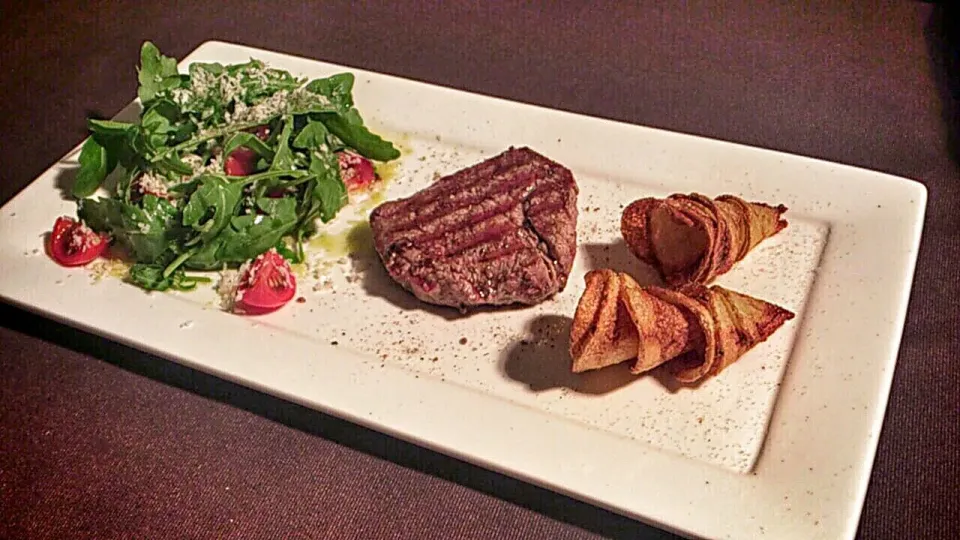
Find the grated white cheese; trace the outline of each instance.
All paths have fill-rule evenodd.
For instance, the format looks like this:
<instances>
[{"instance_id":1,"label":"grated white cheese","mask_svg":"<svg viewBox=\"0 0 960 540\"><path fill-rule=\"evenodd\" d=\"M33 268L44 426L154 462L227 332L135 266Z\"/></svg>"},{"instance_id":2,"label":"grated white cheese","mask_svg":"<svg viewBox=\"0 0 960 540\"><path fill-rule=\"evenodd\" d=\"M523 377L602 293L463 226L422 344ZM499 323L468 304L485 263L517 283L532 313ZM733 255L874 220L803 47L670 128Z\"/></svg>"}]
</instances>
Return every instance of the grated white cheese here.
<instances>
[{"instance_id":1,"label":"grated white cheese","mask_svg":"<svg viewBox=\"0 0 960 540\"><path fill-rule=\"evenodd\" d=\"M71 251L76 252L83 250L88 244L87 239L87 235L84 234L82 229L85 225L80 225L77 231L70 235L68 241L68 246Z\"/></svg>"},{"instance_id":2,"label":"grated white cheese","mask_svg":"<svg viewBox=\"0 0 960 540\"><path fill-rule=\"evenodd\" d=\"M198 69L192 74L190 82L190 89L196 96L205 96L215 85L217 78L207 71L202 69Z\"/></svg>"},{"instance_id":3,"label":"grated white cheese","mask_svg":"<svg viewBox=\"0 0 960 540\"><path fill-rule=\"evenodd\" d=\"M195 173L204 165L204 160L201 156L194 154L186 154L181 156L181 160L185 163L192 168Z\"/></svg>"},{"instance_id":4,"label":"grated white cheese","mask_svg":"<svg viewBox=\"0 0 960 540\"><path fill-rule=\"evenodd\" d=\"M267 85L268 81L267 73L264 68L264 65L260 64L254 68L247 71L247 75L250 80L254 80L263 85Z\"/></svg>"},{"instance_id":5,"label":"grated white cheese","mask_svg":"<svg viewBox=\"0 0 960 540\"><path fill-rule=\"evenodd\" d=\"M194 92L189 89L183 88L176 88L171 91L173 101L177 104L182 106L190 101L194 98Z\"/></svg>"},{"instance_id":6,"label":"grated white cheese","mask_svg":"<svg viewBox=\"0 0 960 540\"><path fill-rule=\"evenodd\" d=\"M262 122L285 112L288 108L288 103L290 99L290 92L282 90L250 107L235 108L233 115L228 115L227 120L228 123L253 123Z\"/></svg>"},{"instance_id":7,"label":"grated white cheese","mask_svg":"<svg viewBox=\"0 0 960 540\"><path fill-rule=\"evenodd\" d=\"M158 197L164 198L168 196L167 184L164 178L156 175L151 172L145 172L138 178L137 186L140 192L145 194L148 193L152 194Z\"/></svg>"},{"instance_id":8,"label":"grated white cheese","mask_svg":"<svg viewBox=\"0 0 960 540\"><path fill-rule=\"evenodd\" d=\"M219 155L215 155L208 164L201 169L200 173L215 172L222 172L224 167L224 166Z\"/></svg>"},{"instance_id":9,"label":"grated white cheese","mask_svg":"<svg viewBox=\"0 0 960 540\"><path fill-rule=\"evenodd\" d=\"M304 87L299 87L291 95L289 99L292 109L300 108L302 104L301 102L308 102L312 104L318 103L325 107L331 106L331 103L326 96L309 91Z\"/></svg>"},{"instance_id":10,"label":"grated white cheese","mask_svg":"<svg viewBox=\"0 0 960 540\"><path fill-rule=\"evenodd\" d=\"M225 75L221 75L219 78L220 86L219 90L222 103L229 103L233 101L241 102L241 96L243 89L243 87L237 77L229 77Z\"/></svg>"},{"instance_id":11,"label":"grated white cheese","mask_svg":"<svg viewBox=\"0 0 960 540\"><path fill-rule=\"evenodd\" d=\"M242 119L248 114L249 108L243 101L237 101L234 105L234 109L232 113L228 111L225 114L225 121L228 123L232 123L238 121L243 121L238 119Z\"/></svg>"},{"instance_id":12,"label":"grated white cheese","mask_svg":"<svg viewBox=\"0 0 960 540\"><path fill-rule=\"evenodd\" d=\"M265 120L282 112L287 109L287 101L290 96L288 91L281 91L249 107L244 99L245 82L255 81L265 86L270 81L263 63L256 63L254 66L231 75L225 72L215 76L205 70L198 70L193 73L189 89L174 93L174 99L179 103L194 99L206 101L211 98L223 104L234 104L233 112L225 115L226 123L255 122Z\"/></svg>"},{"instance_id":13,"label":"grated white cheese","mask_svg":"<svg viewBox=\"0 0 960 540\"><path fill-rule=\"evenodd\" d=\"M245 270L245 265L239 270L225 269L218 274L220 278L216 285L216 291L221 300L220 304L222 309L228 311L232 311L235 301L237 291L239 287L239 281L241 274L241 270Z\"/></svg>"},{"instance_id":14,"label":"grated white cheese","mask_svg":"<svg viewBox=\"0 0 960 540\"><path fill-rule=\"evenodd\" d=\"M213 156L208 163L204 164L204 158L195 154L186 154L181 158L194 172L183 176L184 181L199 175L210 172L222 172L223 166L220 156L220 147L215 147L211 150Z\"/></svg>"},{"instance_id":15,"label":"grated white cheese","mask_svg":"<svg viewBox=\"0 0 960 540\"><path fill-rule=\"evenodd\" d=\"M104 277L110 276L121 277L125 275L129 268L129 264L118 259L97 259L87 267L89 269L92 281L99 281Z\"/></svg>"}]
</instances>

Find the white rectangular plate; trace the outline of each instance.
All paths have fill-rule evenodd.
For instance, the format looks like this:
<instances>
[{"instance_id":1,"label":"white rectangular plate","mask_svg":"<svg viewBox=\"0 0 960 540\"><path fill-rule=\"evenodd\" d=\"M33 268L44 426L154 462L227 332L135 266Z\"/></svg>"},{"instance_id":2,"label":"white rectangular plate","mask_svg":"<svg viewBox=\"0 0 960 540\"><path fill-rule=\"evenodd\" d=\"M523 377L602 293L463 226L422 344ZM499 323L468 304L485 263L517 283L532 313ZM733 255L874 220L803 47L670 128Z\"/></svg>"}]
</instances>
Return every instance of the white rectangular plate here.
<instances>
[{"instance_id":1,"label":"white rectangular plate","mask_svg":"<svg viewBox=\"0 0 960 540\"><path fill-rule=\"evenodd\" d=\"M183 70L192 61L240 62L255 57L303 76L317 77L348 70L356 74L355 101L374 129L399 143L404 152L383 195L390 199L415 192L435 179L513 146L529 146L572 169L580 187L579 253L567 288L553 300L525 309L487 310L468 316L420 304L388 279L372 249L364 220L372 205L364 203L343 214L313 245L309 263L301 269L298 295L306 299L265 317L247 318L222 313L212 289L183 294L150 294L90 269L62 269L43 255L43 236L58 215L76 212L59 188L76 164L76 148L0 210L0 297L75 326L686 535L719 538L851 538L855 533L892 379L922 227L927 191L917 182L837 164L541 108L232 44L208 41L180 63ZM568 329L588 268L610 267L642 277L650 272L625 251L618 232L621 207L636 198L693 191L713 196L726 193L788 207L789 227L754 250L718 283L792 309L798 316L741 360L696 390L675 389L651 376L634 378L618 367L582 376L569 374ZM135 103L117 116L136 114Z\"/></svg>"}]
</instances>

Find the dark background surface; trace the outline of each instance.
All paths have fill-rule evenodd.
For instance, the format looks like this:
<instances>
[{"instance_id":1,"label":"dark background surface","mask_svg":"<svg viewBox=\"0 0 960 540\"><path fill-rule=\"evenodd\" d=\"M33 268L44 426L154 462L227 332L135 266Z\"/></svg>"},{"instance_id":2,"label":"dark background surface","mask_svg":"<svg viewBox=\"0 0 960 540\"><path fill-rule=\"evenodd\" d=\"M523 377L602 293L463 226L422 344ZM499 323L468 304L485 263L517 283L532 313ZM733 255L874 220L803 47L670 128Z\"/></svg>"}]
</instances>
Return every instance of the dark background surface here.
<instances>
[{"instance_id":1,"label":"dark background surface","mask_svg":"<svg viewBox=\"0 0 960 540\"><path fill-rule=\"evenodd\" d=\"M872 1L666 2L611 3L602 9L578 0L557 5L397 2L387 5L340 2L198 2L58 1L44 5L4 2L0 17L0 114L5 134L0 139L0 200L5 201L82 139L87 114L113 115L135 95L138 46L147 38L178 59L209 38L232 41L553 107L822 158L918 179L929 189L929 206L915 284L886 420L860 525L861 538L960 538L960 368L957 363L960 336L960 181L958 177L956 51L943 10L925 3ZM504 538L670 537L628 519L216 379L0 304L0 510L0 538L162 537Z\"/></svg>"}]
</instances>

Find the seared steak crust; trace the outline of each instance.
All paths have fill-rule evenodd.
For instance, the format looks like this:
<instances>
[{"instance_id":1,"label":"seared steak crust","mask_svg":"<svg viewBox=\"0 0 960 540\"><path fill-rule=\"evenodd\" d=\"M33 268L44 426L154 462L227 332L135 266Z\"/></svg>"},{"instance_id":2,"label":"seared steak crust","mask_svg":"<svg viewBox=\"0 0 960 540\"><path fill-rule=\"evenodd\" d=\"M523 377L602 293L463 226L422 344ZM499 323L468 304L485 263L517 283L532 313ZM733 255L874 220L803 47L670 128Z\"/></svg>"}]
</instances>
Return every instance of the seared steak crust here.
<instances>
[{"instance_id":1,"label":"seared steak crust","mask_svg":"<svg viewBox=\"0 0 960 540\"><path fill-rule=\"evenodd\" d=\"M370 216L376 250L391 277L424 302L461 308L484 305L537 304L564 289L576 252L577 202L578 190L572 172L528 148L511 148L501 154L442 178L429 187L410 197L384 203L375 209Z\"/></svg>"}]
</instances>

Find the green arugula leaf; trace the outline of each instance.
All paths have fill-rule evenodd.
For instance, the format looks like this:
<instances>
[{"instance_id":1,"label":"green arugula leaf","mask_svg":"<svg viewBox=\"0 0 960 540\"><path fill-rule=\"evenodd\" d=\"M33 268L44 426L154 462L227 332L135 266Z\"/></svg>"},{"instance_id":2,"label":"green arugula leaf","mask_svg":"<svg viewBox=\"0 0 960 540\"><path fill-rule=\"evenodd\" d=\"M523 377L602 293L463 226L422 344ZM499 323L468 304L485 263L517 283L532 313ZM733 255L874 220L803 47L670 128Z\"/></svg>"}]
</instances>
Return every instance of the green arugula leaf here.
<instances>
[{"instance_id":1,"label":"green arugula leaf","mask_svg":"<svg viewBox=\"0 0 960 540\"><path fill-rule=\"evenodd\" d=\"M332 153L324 153L314 152L311 156L310 172L315 175L315 182L312 193L312 199L318 203L317 209L319 216L324 223L331 221L346 204L348 200L346 188L341 177L337 156Z\"/></svg>"},{"instance_id":2,"label":"green arugula leaf","mask_svg":"<svg viewBox=\"0 0 960 540\"><path fill-rule=\"evenodd\" d=\"M200 234L186 244L190 245L208 241L217 235L229 224L231 217L235 215L242 196L243 183L231 183L217 176L208 175L203 177L198 188L190 197L183 209L182 222L184 226L192 228Z\"/></svg>"},{"instance_id":3,"label":"green arugula leaf","mask_svg":"<svg viewBox=\"0 0 960 540\"><path fill-rule=\"evenodd\" d=\"M140 206L132 204L120 204L120 226L114 228L113 233L119 240L130 248L138 262L155 263L165 258L169 251L176 232L177 209L169 201L148 194L143 197Z\"/></svg>"},{"instance_id":4,"label":"green arugula leaf","mask_svg":"<svg viewBox=\"0 0 960 540\"><path fill-rule=\"evenodd\" d=\"M180 116L179 109L173 102L166 99L155 101L153 105L144 111L141 117L141 129L151 149L158 151L166 147L171 136L178 133L177 125Z\"/></svg>"},{"instance_id":5,"label":"green arugula leaf","mask_svg":"<svg viewBox=\"0 0 960 540\"><path fill-rule=\"evenodd\" d=\"M132 189L134 181L141 173L142 169L139 167L132 167L131 169L127 170L125 175L120 176L114 188L114 193L120 202L127 203L131 203L134 196L134 192Z\"/></svg>"},{"instance_id":6,"label":"green arugula leaf","mask_svg":"<svg viewBox=\"0 0 960 540\"><path fill-rule=\"evenodd\" d=\"M318 148L327 143L329 133L323 123L317 121L309 120L297 136L292 145L295 148L308 150Z\"/></svg>"},{"instance_id":7,"label":"green arugula leaf","mask_svg":"<svg viewBox=\"0 0 960 540\"><path fill-rule=\"evenodd\" d=\"M88 197L97 191L106 177L115 168L115 160L112 164L107 151L95 138L91 137L84 144L78 159L80 166L75 182L72 188L72 195L78 199Z\"/></svg>"},{"instance_id":8,"label":"green arugula leaf","mask_svg":"<svg viewBox=\"0 0 960 540\"><path fill-rule=\"evenodd\" d=\"M198 283L212 281L208 278L195 276L187 276L183 270L179 269L164 277L164 267L160 265L151 265L139 263L132 266L129 271L128 280L147 290L158 291L175 290L186 291L194 289Z\"/></svg>"},{"instance_id":9,"label":"green arugula leaf","mask_svg":"<svg viewBox=\"0 0 960 540\"><path fill-rule=\"evenodd\" d=\"M295 217L296 199L288 197L277 198L269 197L259 197L256 203L259 209L271 218L279 219L286 222L295 221Z\"/></svg>"},{"instance_id":10,"label":"green arugula leaf","mask_svg":"<svg viewBox=\"0 0 960 540\"><path fill-rule=\"evenodd\" d=\"M179 175L188 175L193 173L194 171L192 167L184 162L178 157L175 155L171 154L156 163L156 168L165 173L173 173Z\"/></svg>"},{"instance_id":11,"label":"green arugula leaf","mask_svg":"<svg viewBox=\"0 0 960 540\"><path fill-rule=\"evenodd\" d=\"M326 223L334 219L339 211L346 205L347 199L347 195L345 187L342 181L339 178L335 179L326 177L318 179L313 192L313 197L320 202L320 208L319 215L322 221Z\"/></svg>"},{"instance_id":12,"label":"green arugula leaf","mask_svg":"<svg viewBox=\"0 0 960 540\"><path fill-rule=\"evenodd\" d=\"M133 265L129 270L129 279L134 283L147 290L160 291L164 291L170 289L173 283L172 279L163 277L163 266L138 263Z\"/></svg>"},{"instance_id":13,"label":"green arugula leaf","mask_svg":"<svg viewBox=\"0 0 960 540\"><path fill-rule=\"evenodd\" d=\"M326 99L336 112L345 113L353 107L352 89L355 81L355 76L351 73L341 73L326 78L314 80L307 84L305 89Z\"/></svg>"},{"instance_id":14,"label":"green arugula leaf","mask_svg":"<svg viewBox=\"0 0 960 540\"><path fill-rule=\"evenodd\" d=\"M349 146L365 157L379 161L389 161L399 157L400 153L390 142L386 141L379 136L371 132L364 126L349 122L342 115L322 114L319 117L330 131Z\"/></svg>"},{"instance_id":15,"label":"green arugula leaf","mask_svg":"<svg viewBox=\"0 0 960 540\"><path fill-rule=\"evenodd\" d=\"M173 129L169 133L171 144L177 144L184 143L192 139L198 132L198 128L196 124L185 119L176 121L173 125Z\"/></svg>"},{"instance_id":16,"label":"green arugula leaf","mask_svg":"<svg viewBox=\"0 0 960 540\"><path fill-rule=\"evenodd\" d=\"M230 155L236 149L242 146L247 148L255 152L260 156L269 160L273 158L275 154L273 150L254 134L247 132L238 132L231 136L224 145L222 152L225 155Z\"/></svg>"},{"instance_id":17,"label":"green arugula leaf","mask_svg":"<svg viewBox=\"0 0 960 540\"><path fill-rule=\"evenodd\" d=\"M100 232L111 232L113 228L122 223L121 212L121 202L115 199L109 198L102 198L96 199L86 198L78 201L78 217L88 226L95 231Z\"/></svg>"},{"instance_id":18,"label":"green arugula leaf","mask_svg":"<svg viewBox=\"0 0 960 540\"><path fill-rule=\"evenodd\" d=\"M226 264L219 258L219 252L224 242L224 238L221 235L205 243L197 250L183 263L183 267L189 268L195 270L213 270L222 268Z\"/></svg>"},{"instance_id":19,"label":"green arugula leaf","mask_svg":"<svg viewBox=\"0 0 960 540\"><path fill-rule=\"evenodd\" d=\"M87 124L91 133L91 137L107 150L108 162L108 168L111 172L117 164L129 169L136 165L137 155L132 145L133 139L139 136L140 130L138 124L111 121L90 119Z\"/></svg>"},{"instance_id":20,"label":"green arugula leaf","mask_svg":"<svg viewBox=\"0 0 960 540\"><path fill-rule=\"evenodd\" d=\"M249 63L231 67L229 72L237 77L243 90L243 100L248 104L263 98L271 96L280 91L292 92L301 86L307 79L298 78L286 71L272 68L267 68L262 61L252 59Z\"/></svg>"},{"instance_id":21,"label":"green arugula leaf","mask_svg":"<svg viewBox=\"0 0 960 540\"><path fill-rule=\"evenodd\" d=\"M192 122L182 122L179 107L171 101L166 99L159 99L148 109L142 114L140 129L135 138L136 145L142 154L155 156L151 159L158 172L179 175L187 175L193 172L192 168L181 160L177 153L169 150L168 144L175 144L189 138L197 130Z\"/></svg>"},{"instance_id":22,"label":"green arugula leaf","mask_svg":"<svg viewBox=\"0 0 960 540\"><path fill-rule=\"evenodd\" d=\"M166 119L170 124L177 122L181 115L180 107L170 99L162 98L154 101L144 112L153 112ZM141 125L145 125L142 127L147 127L145 122L141 118Z\"/></svg>"},{"instance_id":23,"label":"green arugula leaf","mask_svg":"<svg viewBox=\"0 0 960 540\"><path fill-rule=\"evenodd\" d=\"M167 255L177 231L175 226L176 208L167 201L147 194L142 201L142 207L132 204L126 204L113 198L83 199L78 204L78 216L92 229L99 232L109 232L122 244L129 248L137 261L151 263L164 259Z\"/></svg>"},{"instance_id":24,"label":"green arugula leaf","mask_svg":"<svg viewBox=\"0 0 960 540\"><path fill-rule=\"evenodd\" d=\"M138 91L138 97L145 106L171 83L166 82L167 78L176 79L179 83L179 76L175 59L162 55L159 50L153 43L147 41L142 44L140 63L138 70L138 80L140 84Z\"/></svg>"},{"instance_id":25,"label":"green arugula leaf","mask_svg":"<svg viewBox=\"0 0 960 540\"><path fill-rule=\"evenodd\" d=\"M356 108L352 108L344 114L343 117L345 121L349 124L360 126L364 125L363 119L359 112Z\"/></svg>"},{"instance_id":26,"label":"green arugula leaf","mask_svg":"<svg viewBox=\"0 0 960 540\"><path fill-rule=\"evenodd\" d=\"M88 129L95 135L111 137L126 137L132 131L137 130L137 124L124 122L120 122L109 120L90 119L87 121Z\"/></svg>"},{"instance_id":27,"label":"green arugula leaf","mask_svg":"<svg viewBox=\"0 0 960 540\"><path fill-rule=\"evenodd\" d=\"M293 120L291 116L283 119L283 127L280 135L278 139L277 149L270 167L270 171L295 170L295 158L289 144L293 126Z\"/></svg>"},{"instance_id":28,"label":"green arugula leaf","mask_svg":"<svg viewBox=\"0 0 960 540\"><path fill-rule=\"evenodd\" d=\"M280 255L292 263L299 263L303 262L303 256L292 249L281 239L274 247Z\"/></svg>"},{"instance_id":29,"label":"green arugula leaf","mask_svg":"<svg viewBox=\"0 0 960 540\"><path fill-rule=\"evenodd\" d=\"M224 243L217 255L223 260L230 262L240 262L253 258L277 244L291 229L297 223L296 202L293 198L262 198L257 201L257 205L266 214L237 216L232 219L230 226L223 233Z\"/></svg>"}]
</instances>

